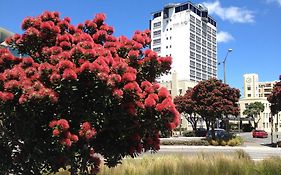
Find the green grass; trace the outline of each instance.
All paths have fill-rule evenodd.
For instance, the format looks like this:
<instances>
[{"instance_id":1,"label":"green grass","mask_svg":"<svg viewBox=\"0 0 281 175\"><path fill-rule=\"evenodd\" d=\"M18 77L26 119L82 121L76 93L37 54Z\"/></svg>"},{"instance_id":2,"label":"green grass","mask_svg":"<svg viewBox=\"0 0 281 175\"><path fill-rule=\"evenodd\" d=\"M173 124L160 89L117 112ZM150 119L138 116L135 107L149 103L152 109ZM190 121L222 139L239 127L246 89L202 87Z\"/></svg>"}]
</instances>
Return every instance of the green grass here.
<instances>
[{"instance_id":1,"label":"green grass","mask_svg":"<svg viewBox=\"0 0 281 175\"><path fill-rule=\"evenodd\" d=\"M242 151L237 151L229 155L221 154L214 154L200 153L196 155L190 156L176 155L172 156L150 155L145 155L138 159L134 159L128 158L124 160L122 164L116 167L112 168L107 168L106 166L102 166L101 171L98 175L281 175L281 158L275 158L275 157L263 160L264 161L255 162L250 159L249 155ZM60 172L55 175L67 175L67 172Z\"/></svg>"}]
</instances>

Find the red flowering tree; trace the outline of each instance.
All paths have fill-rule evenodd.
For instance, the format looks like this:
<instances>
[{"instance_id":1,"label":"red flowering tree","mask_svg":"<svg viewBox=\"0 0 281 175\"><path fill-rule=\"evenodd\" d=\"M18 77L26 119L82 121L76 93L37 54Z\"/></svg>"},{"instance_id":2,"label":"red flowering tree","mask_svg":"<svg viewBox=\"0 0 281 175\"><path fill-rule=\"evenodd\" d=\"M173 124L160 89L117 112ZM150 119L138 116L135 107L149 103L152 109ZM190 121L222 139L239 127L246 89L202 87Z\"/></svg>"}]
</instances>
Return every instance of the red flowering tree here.
<instances>
[{"instance_id":1,"label":"red flowering tree","mask_svg":"<svg viewBox=\"0 0 281 175\"><path fill-rule=\"evenodd\" d=\"M158 57L156 53L147 48L151 40L149 31L137 31L131 39L112 36L113 28L105 24L105 14L98 14L93 19L77 26L70 25L70 18L61 19L58 12L46 12L37 17L27 17L22 24L23 34L17 34L7 40L8 45L22 54L30 56L23 58L14 57L7 49L0 49L0 125L0 174L6 173L21 174L40 174L44 172L56 172L61 167L70 167L71 173L94 174L98 172L100 160L97 154L101 154L109 167L115 166L124 157L128 155L135 157L142 152L150 150L154 151L159 150L159 131L171 130L179 124L179 115L167 90L156 83L155 79L169 70L171 65L171 57Z\"/></svg>"},{"instance_id":2,"label":"red flowering tree","mask_svg":"<svg viewBox=\"0 0 281 175\"><path fill-rule=\"evenodd\" d=\"M272 91L269 97L267 98L270 103L271 103L270 107L272 115L274 115L278 113L280 110L281 112L281 81L278 81L280 82L277 82L274 86ZM281 80L281 76L278 78Z\"/></svg>"},{"instance_id":3,"label":"red flowering tree","mask_svg":"<svg viewBox=\"0 0 281 175\"><path fill-rule=\"evenodd\" d=\"M193 89L192 97L191 97L194 102L196 103L197 109L198 114L206 121L207 128L209 131L210 125L212 129L214 132L214 127L216 119L217 118L221 118L228 115L233 115L237 116L239 112L239 110L238 101L240 96L240 92L237 88L232 88L228 85L221 82L221 81L214 78L211 78L211 79L199 82ZM213 137L214 139L214 135L213 133Z\"/></svg>"},{"instance_id":4,"label":"red flowering tree","mask_svg":"<svg viewBox=\"0 0 281 175\"><path fill-rule=\"evenodd\" d=\"M192 100L192 98L193 90L191 89L189 90L187 90L185 94L182 96L178 96L174 98L174 102L178 111L184 116L191 125L194 131L196 130L198 121L200 119L197 113L197 107L195 101Z\"/></svg>"}]
</instances>

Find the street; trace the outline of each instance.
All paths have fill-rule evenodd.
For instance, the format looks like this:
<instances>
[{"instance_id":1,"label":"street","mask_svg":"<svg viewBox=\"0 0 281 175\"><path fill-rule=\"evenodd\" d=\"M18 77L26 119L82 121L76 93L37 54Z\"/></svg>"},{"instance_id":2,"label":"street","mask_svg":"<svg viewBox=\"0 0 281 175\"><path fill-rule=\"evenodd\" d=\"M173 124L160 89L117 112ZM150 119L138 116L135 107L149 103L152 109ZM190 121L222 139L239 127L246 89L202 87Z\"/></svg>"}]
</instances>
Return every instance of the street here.
<instances>
[{"instance_id":1,"label":"street","mask_svg":"<svg viewBox=\"0 0 281 175\"><path fill-rule=\"evenodd\" d=\"M179 146L181 145L175 146L171 146L161 145L161 148L158 154L180 154L191 155L205 153L212 153L229 154L234 153L237 151L242 150L249 154L250 158L254 160L260 160L274 156L278 156L281 157L281 148L273 148L265 146L238 146L234 147L224 146Z\"/></svg>"},{"instance_id":2,"label":"street","mask_svg":"<svg viewBox=\"0 0 281 175\"><path fill-rule=\"evenodd\" d=\"M245 143L245 144L250 143L254 143L260 145L267 145L271 144L271 135L272 134L268 133L268 138L254 138L252 137L252 133L250 132L246 132L242 133L236 134L239 135L244 139ZM275 142L280 141L281 134L280 132L278 133L274 132L273 135L273 143L277 143Z\"/></svg>"},{"instance_id":3,"label":"street","mask_svg":"<svg viewBox=\"0 0 281 175\"><path fill-rule=\"evenodd\" d=\"M251 132L244 132L246 133L242 133L236 134L242 137L244 141L244 145L232 147L228 146L196 146L174 145L161 145L161 148L158 154L177 154L192 155L204 153L215 153L230 154L234 153L239 150L242 150L246 152L253 160L260 160L274 156L278 156L281 157L281 148L272 147L268 146L271 144L271 136L269 132L268 138L253 138ZM172 138L163 138L163 140L199 140L203 138L204 137L176 137ZM277 140L278 140L275 133L274 133L273 137L273 141L275 144ZM277 134L281 136L281 132Z\"/></svg>"}]
</instances>

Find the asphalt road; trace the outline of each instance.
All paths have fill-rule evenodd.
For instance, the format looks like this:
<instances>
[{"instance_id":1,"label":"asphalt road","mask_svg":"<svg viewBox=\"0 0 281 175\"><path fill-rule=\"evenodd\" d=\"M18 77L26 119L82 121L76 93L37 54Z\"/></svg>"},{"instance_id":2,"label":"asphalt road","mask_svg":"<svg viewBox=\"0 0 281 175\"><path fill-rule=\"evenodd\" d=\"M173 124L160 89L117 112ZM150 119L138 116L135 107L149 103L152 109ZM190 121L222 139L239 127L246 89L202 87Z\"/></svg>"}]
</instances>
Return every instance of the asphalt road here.
<instances>
[{"instance_id":1,"label":"asphalt road","mask_svg":"<svg viewBox=\"0 0 281 175\"><path fill-rule=\"evenodd\" d=\"M271 144L271 136L269 132L269 138L254 138L253 139L251 131L246 133L241 133L237 134L239 135L243 138L244 142L244 144L240 146L231 147L227 146L187 146L177 145L175 146L161 145L161 148L158 154L175 154L194 155L202 153L209 153L214 154L218 153L227 154L234 154L237 150L242 150L249 154L250 158L254 160L260 160L274 156L278 156L281 157L281 148L272 147L268 146ZM177 137L173 138L166 138L163 140L199 140L203 138L201 137ZM281 137L281 133L278 133L279 138L277 138L277 134L274 133L273 138L273 142L279 141Z\"/></svg>"},{"instance_id":2,"label":"asphalt road","mask_svg":"<svg viewBox=\"0 0 281 175\"><path fill-rule=\"evenodd\" d=\"M268 138L254 138L253 139L252 134L251 132L247 132L245 133L241 133L237 134L240 135L244 140L246 145L249 144L253 143L259 145L267 145L271 144L271 135L272 134L268 133ZM281 134L280 132L278 133L273 133L273 143L276 143L277 141L281 141Z\"/></svg>"}]
</instances>

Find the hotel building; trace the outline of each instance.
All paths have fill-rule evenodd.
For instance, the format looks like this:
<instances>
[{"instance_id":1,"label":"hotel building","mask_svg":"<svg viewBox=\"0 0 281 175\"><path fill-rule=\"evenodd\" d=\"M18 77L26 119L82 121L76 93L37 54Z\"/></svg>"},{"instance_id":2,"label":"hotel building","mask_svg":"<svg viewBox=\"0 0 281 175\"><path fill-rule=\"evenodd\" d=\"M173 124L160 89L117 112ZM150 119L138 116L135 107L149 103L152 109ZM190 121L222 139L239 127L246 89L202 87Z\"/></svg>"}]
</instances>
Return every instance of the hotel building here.
<instances>
[{"instance_id":1,"label":"hotel building","mask_svg":"<svg viewBox=\"0 0 281 175\"><path fill-rule=\"evenodd\" d=\"M158 53L161 56L171 56L173 59L172 68L170 74L161 77L158 81L169 89L173 97L184 93L188 88L192 88L198 82L202 80L206 80L212 77L217 77L217 30L216 28L217 24L215 20L208 15L208 9L201 4L195 5L189 1L185 3L171 4L166 5L163 9L152 13L152 19L150 20L151 38L152 38L151 49Z\"/></svg>"}]
</instances>

